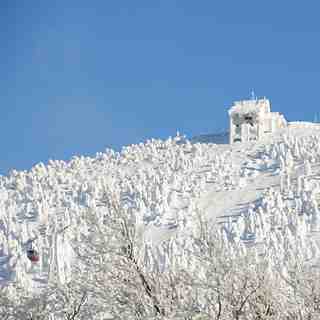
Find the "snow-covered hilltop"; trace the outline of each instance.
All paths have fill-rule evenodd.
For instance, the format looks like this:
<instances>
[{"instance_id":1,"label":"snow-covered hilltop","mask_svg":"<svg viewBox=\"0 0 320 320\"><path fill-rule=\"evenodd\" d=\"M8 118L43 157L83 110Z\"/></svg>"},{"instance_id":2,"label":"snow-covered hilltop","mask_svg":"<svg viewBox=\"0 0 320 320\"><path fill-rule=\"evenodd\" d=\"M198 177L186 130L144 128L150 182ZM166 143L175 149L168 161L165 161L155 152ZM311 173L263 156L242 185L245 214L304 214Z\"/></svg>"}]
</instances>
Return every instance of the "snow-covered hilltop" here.
<instances>
[{"instance_id":1,"label":"snow-covered hilltop","mask_svg":"<svg viewBox=\"0 0 320 320\"><path fill-rule=\"evenodd\" d=\"M197 271L203 277L205 273L205 262L199 263L190 253L198 244L188 237L198 229L199 214L218 227L216 237L224 244L224 255L239 257L252 252L257 262L267 256L271 269L277 267L281 274L288 273L297 256L311 265L318 265L319 256L320 144L320 125L295 122L279 128L273 133L255 141L231 144L193 143L178 135L165 141L153 139L141 144L123 148L120 153L108 150L93 157L75 157L68 162L50 160L48 165L38 164L29 171L12 171L8 176L0 178L0 284L14 291L18 286L32 293L39 293L53 282L57 285L65 285L74 278L74 265L89 262L94 266L97 256L88 254L86 250L103 239L96 237L112 223L106 217L114 216L117 207L134 227L135 248L129 256L155 311L160 314L161 296L154 296L141 275L142 272L164 272L174 265ZM203 306L204 298L199 288L196 313L217 314ZM123 318L130 319L128 311L121 304L117 310L114 306L108 309L110 316L123 309ZM113 236L100 247L113 248ZM29 251L33 249L39 261L31 261ZM98 221L98 227L91 221Z\"/></svg>"}]
</instances>

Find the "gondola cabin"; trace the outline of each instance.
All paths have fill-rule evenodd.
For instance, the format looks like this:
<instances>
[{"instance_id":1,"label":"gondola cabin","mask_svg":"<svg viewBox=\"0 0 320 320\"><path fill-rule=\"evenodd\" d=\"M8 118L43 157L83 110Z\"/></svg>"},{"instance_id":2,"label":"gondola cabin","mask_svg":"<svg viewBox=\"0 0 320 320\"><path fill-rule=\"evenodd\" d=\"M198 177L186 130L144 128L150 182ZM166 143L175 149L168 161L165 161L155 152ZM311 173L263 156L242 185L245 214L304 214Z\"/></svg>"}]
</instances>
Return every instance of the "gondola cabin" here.
<instances>
[{"instance_id":1,"label":"gondola cabin","mask_svg":"<svg viewBox=\"0 0 320 320\"><path fill-rule=\"evenodd\" d=\"M39 260L39 254L36 250L32 249L31 249L27 251L27 256L30 261L34 263L38 262Z\"/></svg>"}]
</instances>

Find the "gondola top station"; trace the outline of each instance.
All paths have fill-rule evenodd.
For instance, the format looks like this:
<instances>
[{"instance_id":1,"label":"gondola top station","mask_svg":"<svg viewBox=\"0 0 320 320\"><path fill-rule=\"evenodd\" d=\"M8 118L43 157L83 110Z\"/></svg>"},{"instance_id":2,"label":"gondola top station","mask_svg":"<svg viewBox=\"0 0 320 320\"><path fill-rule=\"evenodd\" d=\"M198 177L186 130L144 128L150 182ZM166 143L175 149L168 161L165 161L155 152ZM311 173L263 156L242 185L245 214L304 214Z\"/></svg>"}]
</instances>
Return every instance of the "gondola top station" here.
<instances>
[{"instance_id":1,"label":"gondola top station","mask_svg":"<svg viewBox=\"0 0 320 320\"><path fill-rule=\"evenodd\" d=\"M279 129L287 127L287 122L283 115L278 112L271 112L270 102L267 98L259 99L255 98L254 94L250 100L236 101L228 111L230 120L230 144L238 142L246 142L259 140L273 133Z\"/></svg>"}]
</instances>

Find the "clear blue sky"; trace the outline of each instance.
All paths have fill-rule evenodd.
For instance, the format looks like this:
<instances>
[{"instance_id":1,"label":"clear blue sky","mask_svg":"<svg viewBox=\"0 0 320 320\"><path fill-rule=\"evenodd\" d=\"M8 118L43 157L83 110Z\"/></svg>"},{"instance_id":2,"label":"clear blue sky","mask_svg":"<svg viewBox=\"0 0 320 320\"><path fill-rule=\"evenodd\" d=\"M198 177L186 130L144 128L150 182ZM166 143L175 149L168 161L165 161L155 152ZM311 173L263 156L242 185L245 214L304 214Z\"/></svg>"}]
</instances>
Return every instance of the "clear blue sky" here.
<instances>
[{"instance_id":1,"label":"clear blue sky","mask_svg":"<svg viewBox=\"0 0 320 320\"><path fill-rule=\"evenodd\" d=\"M253 87L257 96L266 96L271 99L273 110L282 112L290 120L313 120L315 112L319 110L320 56L320 1L288 1L270 0L266 1L164 0L84 0L38 0L32 1L2 0L0 4L0 37L1 41L0 60L0 151L0 174L6 174L11 168L26 169L41 161L46 163L48 159L68 159L74 155L92 155L109 147L119 149L124 145L141 142L148 138L165 138L179 130L188 136L216 132L227 128L227 110L232 101L248 97Z\"/></svg>"}]
</instances>

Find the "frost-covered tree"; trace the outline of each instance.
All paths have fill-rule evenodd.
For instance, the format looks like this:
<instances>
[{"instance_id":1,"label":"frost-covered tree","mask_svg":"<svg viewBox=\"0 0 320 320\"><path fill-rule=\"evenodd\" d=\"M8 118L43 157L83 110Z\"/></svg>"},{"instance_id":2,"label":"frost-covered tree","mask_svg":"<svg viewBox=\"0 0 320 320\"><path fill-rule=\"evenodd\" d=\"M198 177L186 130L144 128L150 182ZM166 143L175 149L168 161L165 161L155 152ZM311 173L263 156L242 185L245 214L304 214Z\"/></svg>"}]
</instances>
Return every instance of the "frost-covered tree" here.
<instances>
[{"instance_id":1,"label":"frost-covered tree","mask_svg":"<svg viewBox=\"0 0 320 320\"><path fill-rule=\"evenodd\" d=\"M76 287L74 283L70 282L68 284L64 285L49 283L46 288L37 292L29 292L23 288L17 287L13 285L9 287L3 287L0 292L0 313L1 319L12 320L71 320L88 319L92 313L90 311L87 307L87 293L83 290L80 292L75 289Z\"/></svg>"},{"instance_id":2,"label":"frost-covered tree","mask_svg":"<svg viewBox=\"0 0 320 320\"><path fill-rule=\"evenodd\" d=\"M165 314L165 305L159 291L161 287L160 279L153 274L149 273L144 263L144 245L141 228L131 206L121 206L121 201L116 194L109 190L106 200L106 210L99 213L91 208L87 211L79 230L79 242L75 241L75 249L80 260L78 270L80 276L79 287L83 286L90 294L88 298L94 308L103 314L109 314L119 319L141 318L145 317L160 316Z\"/></svg>"}]
</instances>

